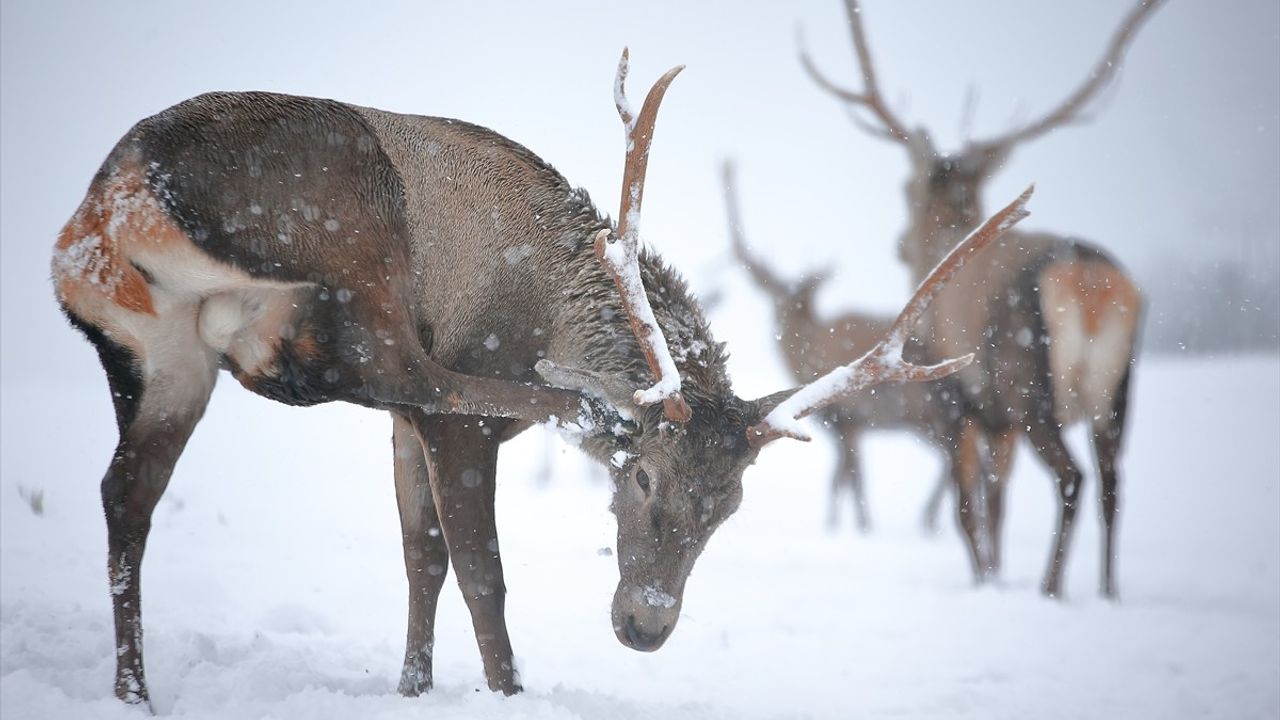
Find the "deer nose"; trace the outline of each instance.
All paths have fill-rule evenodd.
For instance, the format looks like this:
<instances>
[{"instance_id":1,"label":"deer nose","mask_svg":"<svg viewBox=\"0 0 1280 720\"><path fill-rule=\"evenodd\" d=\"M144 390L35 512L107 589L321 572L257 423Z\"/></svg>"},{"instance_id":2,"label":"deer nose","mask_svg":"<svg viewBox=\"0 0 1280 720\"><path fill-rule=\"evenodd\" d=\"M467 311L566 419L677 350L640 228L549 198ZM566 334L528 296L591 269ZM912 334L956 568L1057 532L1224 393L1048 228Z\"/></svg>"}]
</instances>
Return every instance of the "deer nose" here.
<instances>
[{"instance_id":1,"label":"deer nose","mask_svg":"<svg viewBox=\"0 0 1280 720\"><path fill-rule=\"evenodd\" d=\"M636 626L634 615L628 615L621 629L626 641L627 645L633 649L644 652L650 652L658 649L664 643L671 625L664 625L661 630L656 633L648 633Z\"/></svg>"}]
</instances>

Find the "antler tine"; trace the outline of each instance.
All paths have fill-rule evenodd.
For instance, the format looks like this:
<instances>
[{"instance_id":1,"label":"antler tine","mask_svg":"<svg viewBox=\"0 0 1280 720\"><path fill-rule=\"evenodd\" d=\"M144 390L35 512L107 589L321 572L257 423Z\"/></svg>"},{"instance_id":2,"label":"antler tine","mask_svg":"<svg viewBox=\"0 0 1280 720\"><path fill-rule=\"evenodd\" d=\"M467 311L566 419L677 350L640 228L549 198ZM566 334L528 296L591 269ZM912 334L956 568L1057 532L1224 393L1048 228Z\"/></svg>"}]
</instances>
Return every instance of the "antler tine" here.
<instances>
[{"instance_id":1,"label":"antler tine","mask_svg":"<svg viewBox=\"0 0 1280 720\"><path fill-rule=\"evenodd\" d=\"M861 9L857 0L844 0L852 41L863 79L863 92L857 92L834 83L819 70L809 54L802 35L798 33L799 54L801 63L806 72L819 87L850 105L866 108L882 123L883 129L877 128L872 134L902 143L909 141L910 134L906 127L890 109L880 92L877 76L867 43L861 19Z\"/></svg>"},{"instance_id":2,"label":"antler tine","mask_svg":"<svg viewBox=\"0 0 1280 720\"><path fill-rule=\"evenodd\" d=\"M1010 147L1043 134L1059 126L1078 120L1079 113L1098 91L1109 83L1116 73L1130 42L1142 25L1165 0L1141 0L1128 14L1110 41L1106 52L1083 83L1060 105L1039 119L1022 127L992 139L971 143L975 146L996 147Z\"/></svg>"},{"instance_id":3,"label":"antler tine","mask_svg":"<svg viewBox=\"0 0 1280 720\"><path fill-rule=\"evenodd\" d=\"M639 250L638 237L639 221L648 156L659 106L667 88L684 66L676 66L663 75L649 91L638 115L633 115L625 94L625 79L629 69L629 52L624 48L618 67L614 88L615 105L625 128L627 147L618 224L618 238L612 239L607 229L597 233L594 242L596 256L612 278L619 291L622 308L656 381L652 387L634 392L633 401L639 405L647 405L662 400L666 417L673 422L687 422L693 414L680 392L680 378L662 332L655 319L642 282L638 262Z\"/></svg>"},{"instance_id":4,"label":"antler tine","mask_svg":"<svg viewBox=\"0 0 1280 720\"><path fill-rule=\"evenodd\" d=\"M902 358L903 348L912 328L917 324L938 292L959 270L967 260L1029 214L1024 208L1034 190L1033 185L1009 205L991 217L951 251L920 285L883 339L867 353L850 364L839 367L796 391L774 408L763 421L747 429L748 442L755 448L782 437L809 440L797 422L817 410L839 399L883 382L926 381L940 379L960 370L973 360L973 353L926 366L913 365Z\"/></svg>"},{"instance_id":5,"label":"antler tine","mask_svg":"<svg viewBox=\"0 0 1280 720\"><path fill-rule=\"evenodd\" d=\"M668 87L685 66L680 65L671 69L658 79L648 92L638 116L633 116L625 93L625 78L629 71L629 52L624 48L615 83L615 104L626 131L627 149L620 206L619 233L625 240L628 235L638 238L638 226L648 160L658 109Z\"/></svg>"},{"instance_id":6,"label":"antler tine","mask_svg":"<svg viewBox=\"0 0 1280 720\"><path fill-rule=\"evenodd\" d=\"M767 290L771 292L781 292L785 290L785 283L779 278L758 258L751 254L745 240L736 187L736 170L732 160L726 159L722 165L722 176L731 244L734 254L756 281Z\"/></svg>"}]
</instances>

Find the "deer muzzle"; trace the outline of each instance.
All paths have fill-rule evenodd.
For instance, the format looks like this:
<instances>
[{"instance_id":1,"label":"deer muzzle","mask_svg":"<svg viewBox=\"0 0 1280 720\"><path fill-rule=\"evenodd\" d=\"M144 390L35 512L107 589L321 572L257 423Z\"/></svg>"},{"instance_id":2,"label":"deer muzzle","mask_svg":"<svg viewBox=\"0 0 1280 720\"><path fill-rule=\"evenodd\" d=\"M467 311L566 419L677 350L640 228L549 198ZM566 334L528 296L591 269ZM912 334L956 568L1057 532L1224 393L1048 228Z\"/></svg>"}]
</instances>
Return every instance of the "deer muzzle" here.
<instances>
[{"instance_id":1,"label":"deer muzzle","mask_svg":"<svg viewBox=\"0 0 1280 720\"><path fill-rule=\"evenodd\" d=\"M659 584L640 585L621 582L615 593L612 609L613 628L620 642L631 649L644 652L652 652L661 647L670 635L678 620L682 601L682 587L673 592L668 592Z\"/></svg>"}]
</instances>

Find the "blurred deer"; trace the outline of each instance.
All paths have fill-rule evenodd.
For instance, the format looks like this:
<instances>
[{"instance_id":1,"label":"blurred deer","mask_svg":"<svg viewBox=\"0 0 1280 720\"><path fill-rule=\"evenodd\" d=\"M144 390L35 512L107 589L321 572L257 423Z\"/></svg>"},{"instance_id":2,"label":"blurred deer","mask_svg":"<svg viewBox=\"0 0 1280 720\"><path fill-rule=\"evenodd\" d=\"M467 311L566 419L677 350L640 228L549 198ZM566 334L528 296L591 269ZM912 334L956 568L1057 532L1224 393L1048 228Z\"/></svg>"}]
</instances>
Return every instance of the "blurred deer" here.
<instances>
[{"instance_id":1,"label":"blurred deer","mask_svg":"<svg viewBox=\"0 0 1280 720\"><path fill-rule=\"evenodd\" d=\"M893 317L848 311L835 317L819 317L815 301L816 290L830 277L819 270L795 280L782 277L750 251L745 240L733 164L726 162L722 169L732 252L759 290L768 297L774 309L779 351L795 381L804 383L869 351L893 324ZM822 425L830 430L837 447L837 465L830 482L827 523L832 529L838 524L841 495L847 491L851 497L857 529L868 532L872 525L863 482L859 445L863 433L870 430L907 430L931 446L939 447L942 430L937 423L938 414L930 411L930 404L945 402L934 383L884 384L867 393L830 405L821 414ZM947 468L929 497L923 517L926 528L930 528L949 481Z\"/></svg>"},{"instance_id":2,"label":"blurred deer","mask_svg":"<svg viewBox=\"0 0 1280 720\"><path fill-rule=\"evenodd\" d=\"M1046 233L1016 232L1005 235L978 264L967 266L931 307L914 350L926 359L976 350L977 360L949 382L960 392L962 412L949 431L952 474L958 490L958 516L979 583L1000 571L1003 494L1017 437L1024 435L1057 480L1060 513L1054 545L1042 586L1045 595L1060 597L1083 473L1062 440L1065 425L1088 421L1100 477L1100 512L1103 529L1102 595L1116 597L1115 536L1119 494L1118 464L1143 303L1137 286L1107 253L1086 242ZM866 40L858 0L845 0L846 15L863 84L861 91L841 86L819 70L802 45L799 59L814 83L843 103L858 126L873 136L899 144L910 155L913 171L906 187L910 222L899 243L899 254L917 280L927 274L950 245L982 219L982 188L1017 146L1082 118L1082 112L1113 77L1131 40L1163 0L1142 0L1126 16L1092 73L1060 104L1036 120L994 138L968 141L957 153L939 153L925 128L909 129L884 100Z\"/></svg>"}]
</instances>

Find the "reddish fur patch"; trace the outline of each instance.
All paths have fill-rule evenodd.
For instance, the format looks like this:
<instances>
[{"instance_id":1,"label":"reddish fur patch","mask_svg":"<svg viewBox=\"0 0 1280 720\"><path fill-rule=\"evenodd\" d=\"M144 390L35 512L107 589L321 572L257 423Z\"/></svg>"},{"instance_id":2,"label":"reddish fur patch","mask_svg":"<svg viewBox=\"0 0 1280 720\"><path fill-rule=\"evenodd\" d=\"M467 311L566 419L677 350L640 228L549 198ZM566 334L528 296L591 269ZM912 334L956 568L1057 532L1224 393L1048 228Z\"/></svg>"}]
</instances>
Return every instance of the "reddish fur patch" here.
<instances>
[{"instance_id":1,"label":"reddish fur patch","mask_svg":"<svg viewBox=\"0 0 1280 720\"><path fill-rule=\"evenodd\" d=\"M118 243L107 231L111 217L98 203L87 200L63 229L55 246L54 274L57 291L63 302L74 308L87 302L86 294L91 293L106 297L108 301L130 311L154 315L155 311L145 279L122 255Z\"/></svg>"},{"instance_id":2,"label":"reddish fur patch","mask_svg":"<svg viewBox=\"0 0 1280 720\"><path fill-rule=\"evenodd\" d=\"M289 342L296 357L305 364L309 361L313 361L321 358L322 352L322 348L313 336L308 334L297 337Z\"/></svg>"},{"instance_id":3,"label":"reddish fur patch","mask_svg":"<svg viewBox=\"0 0 1280 720\"><path fill-rule=\"evenodd\" d=\"M134 250L144 244L153 247L186 241L185 235L164 212L145 186L142 173L137 167L121 167L106 182L96 185L61 232L55 247L53 270L56 289L63 302L90 321L103 301L133 313L155 315L156 311L147 280L130 261Z\"/></svg>"},{"instance_id":4,"label":"reddish fur patch","mask_svg":"<svg viewBox=\"0 0 1280 720\"><path fill-rule=\"evenodd\" d=\"M1110 264L1093 261L1054 263L1043 272L1043 282L1055 284L1077 302L1083 312L1085 332L1089 335L1096 335L1108 310L1115 309L1129 312L1135 318L1141 300L1137 288L1120 270Z\"/></svg>"}]
</instances>

